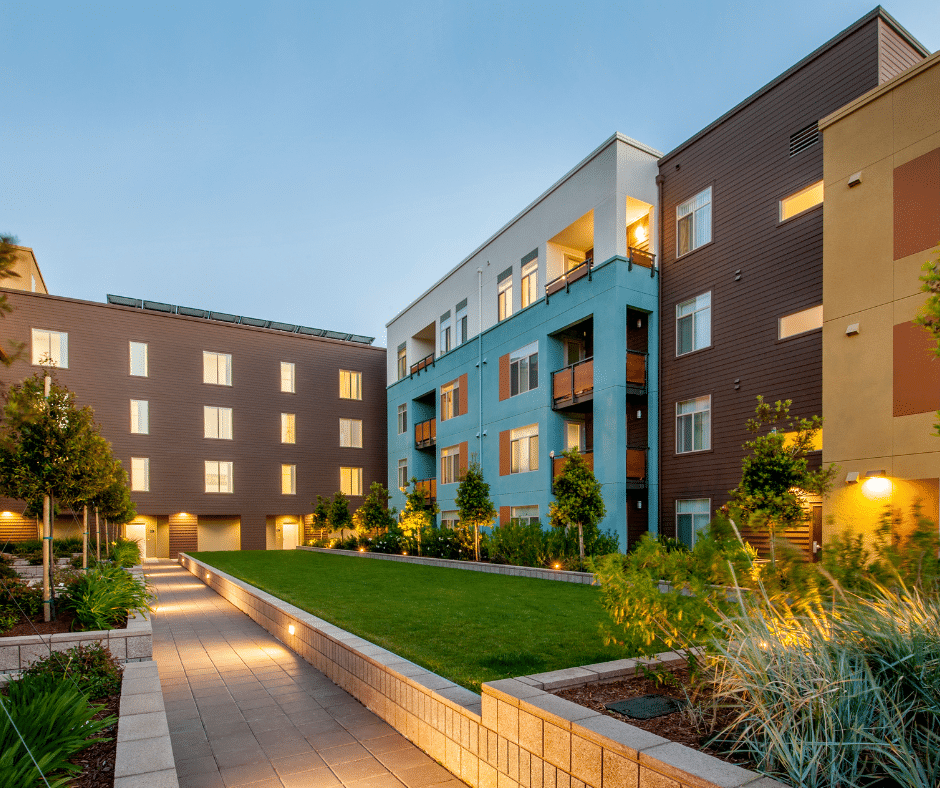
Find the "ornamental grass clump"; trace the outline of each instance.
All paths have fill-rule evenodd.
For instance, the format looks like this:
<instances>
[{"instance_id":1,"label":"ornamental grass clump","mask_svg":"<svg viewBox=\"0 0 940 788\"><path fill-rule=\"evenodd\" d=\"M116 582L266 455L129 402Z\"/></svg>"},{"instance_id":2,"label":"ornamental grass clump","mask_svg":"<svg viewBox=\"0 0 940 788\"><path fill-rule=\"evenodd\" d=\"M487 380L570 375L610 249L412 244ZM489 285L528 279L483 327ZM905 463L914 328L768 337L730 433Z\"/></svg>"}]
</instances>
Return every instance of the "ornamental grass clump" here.
<instances>
[{"instance_id":1,"label":"ornamental grass clump","mask_svg":"<svg viewBox=\"0 0 940 788\"><path fill-rule=\"evenodd\" d=\"M62 609L72 611L79 628L85 630L96 630L109 629L121 624L130 613L143 613L150 610L151 595L145 583L118 566L101 564L75 577L62 595L59 604Z\"/></svg>"}]
</instances>

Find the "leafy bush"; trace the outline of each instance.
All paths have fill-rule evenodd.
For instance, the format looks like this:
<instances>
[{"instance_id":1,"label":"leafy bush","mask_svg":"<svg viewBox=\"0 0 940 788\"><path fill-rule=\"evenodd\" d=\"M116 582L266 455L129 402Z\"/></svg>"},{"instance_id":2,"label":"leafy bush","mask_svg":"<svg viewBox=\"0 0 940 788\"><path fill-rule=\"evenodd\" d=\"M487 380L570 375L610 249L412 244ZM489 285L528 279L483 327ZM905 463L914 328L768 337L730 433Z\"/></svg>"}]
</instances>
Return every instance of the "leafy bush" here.
<instances>
[{"instance_id":1,"label":"leafy bush","mask_svg":"<svg viewBox=\"0 0 940 788\"><path fill-rule=\"evenodd\" d=\"M472 540L466 528L443 528L431 527L423 530L421 534L421 555L428 557L447 559L472 560L474 556Z\"/></svg>"},{"instance_id":2,"label":"leafy bush","mask_svg":"<svg viewBox=\"0 0 940 788\"><path fill-rule=\"evenodd\" d=\"M42 606L42 592L40 587L32 587L27 583L17 577L12 578L4 578L0 587L0 632L5 632L17 624L25 616L29 621L37 616Z\"/></svg>"},{"instance_id":3,"label":"leafy bush","mask_svg":"<svg viewBox=\"0 0 940 788\"><path fill-rule=\"evenodd\" d=\"M390 554L401 554L406 552L410 554L416 554L417 550L417 543L412 537L406 536L400 529L391 529L386 533L375 537L372 541L371 552Z\"/></svg>"},{"instance_id":4,"label":"leafy bush","mask_svg":"<svg viewBox=\"0 0 940 788\"><path fill-rule=\"evenodd\" d=\"M490 561L494 563L536 567L545 565L550 559L546 537L540 522L522 523L516 519L506 524L493 526L484 539Z\"/></svg>"},{"instance_id":5,"label":"leafy bush","mask_svg":"<svg viewBox=\"0 0 940 788\"><path fill-rule=\"evenodd\" d=\"M150 610L149 601L151 597L145 584L121 568L102 564L74 578L67 587L60 600L60 608L72 611L80 628L84 630L108 629L123 622L124 618L132 612L144 612Z\"/></svg>"},{"instance_id":6,"label":"leafy bush","mask_svg":"<svg viewBox=\"0 0 940 788\"><path fill-rule=\"evenodd\" d=\"M118 538L111 546L109 553L111 559L117 566L124 567L132 567L141 564L141 556L140 547L137 541L123 538Z\"/></svg>"},{"instance_id":7,"label":"leafy bush","mask_svg":"<svg viewBox=\"0 0 940 788\"><path fill-rule=\"evenodd\" d=\"M344 539L340 538L331 546L335 549L346 550L358 550L360 545L358 537L356 535L352 535Z\"/></svg>"},{"instance_id":8,"label":"leafy bush","mask_svg":"<svg viewBox=\"0 0 940 788\"><path fill-rule=\"evenodd\" d=\"M53 652L48 656L34 663L21 674L25 676L50 676L75 685L90 700L97 700L119 693L121 686L122 668L110 651L99 643L93 643L88 645L79 645L62 652Z\"/></svg>"}]
</instances>

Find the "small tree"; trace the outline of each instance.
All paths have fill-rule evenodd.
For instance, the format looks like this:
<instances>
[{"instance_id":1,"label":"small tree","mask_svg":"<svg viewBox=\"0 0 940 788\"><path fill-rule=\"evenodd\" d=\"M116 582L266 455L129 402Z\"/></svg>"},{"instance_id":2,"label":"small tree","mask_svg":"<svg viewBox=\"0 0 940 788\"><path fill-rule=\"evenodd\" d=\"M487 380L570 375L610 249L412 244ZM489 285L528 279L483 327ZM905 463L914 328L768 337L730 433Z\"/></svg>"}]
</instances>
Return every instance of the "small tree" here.
<instances>
[{"instance_id":1,"label":"small tree","mask_svg":"<svg viewBox=\"0 0 940 788\"><path fill-rule=\"evenodd\" d=\"M584 541L584 531L586 527L594 528L606 516L606 509L601 492L601 486L576 447L562 453L565 460L562 472L554 481L554 493L557 500L550 505L549 515L553 522L559 522L570 528L574 526L578 527L579 555L582 566L585 558Z\"/></svg>"},{"instance_id":2,"label":"small tree","mask_svg":"<svg viewBox=\"0 0 940 788\"><path fill-rule=\"evenodd\" d=\"M935 343L934 354L940 358L940 247L938 247L933 260L928 261L922 266L923 273L920 278L922 283L922 291L928 293L928 298L915 322L923 326L931 335ZM938 423L934 425L934 434L940 437L940 411L937 412Z\"/></svg>"},{"instance_id":3,"label":"small tree","mask_svg":"<svg viewBox=\"0 0 940 788\"><path fill-rule=\"evenodd\" d=\"M349 501L341 490L335 493L332 501L329 506L329 517L330 525L333 530L342 532L350 528L352 524L352 520L349 508Z\"/></svg>"},{"instance_id":4,"label":"small tree","mask_svg":"<svg viewBox=\"0 0 940 788\"><path fill-rule=\"evenodd\" d=\"M482 469L474 454L471 459L466 472L460 481L455 500L461 524L467 527L472 527L474 534L474 553L476 562L480 560L479 543L479 528L488 526L495 520L497 513L490 498L490 486L484 479Z\"/></svg>"},{"instance_id":5,"label":"small tree","mask_svg":"<svg viewBox=\"0 0 940 788\"><path fill-rule=\"evenodd\" d=\"M369 493L362 504L354 515L354 522L358 533L362 536L369 531L386 530L395 524L395 509L389 510L388 502L391 497L388 490L379 482L372 482Z\"/></svg>"},{"instance_id":6,"label":"small tree","mask_svg":"<svg viewBox=\"0 0 940 788\"><path fill-rule=\"evenodd\" d=\"M419 555L421 551L422 531L434 525L436 516L439 511L437 504L430 501L429 497L424 490L419 488L417 478L412 477L411 482L411 491L406 494L406 505L399 518L398 526L405 536L416 540Z\"/></svg>"}]
</instances>

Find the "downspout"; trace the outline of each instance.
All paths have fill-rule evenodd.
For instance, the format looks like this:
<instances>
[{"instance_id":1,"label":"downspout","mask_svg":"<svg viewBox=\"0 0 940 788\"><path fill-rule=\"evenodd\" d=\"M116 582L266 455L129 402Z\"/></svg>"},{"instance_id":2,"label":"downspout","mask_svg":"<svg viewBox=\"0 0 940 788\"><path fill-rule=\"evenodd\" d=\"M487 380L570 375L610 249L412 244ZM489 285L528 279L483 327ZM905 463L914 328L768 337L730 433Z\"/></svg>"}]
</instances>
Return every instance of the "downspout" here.
<instances>
[{"instance_id":1,"label":"downspout","mask_svg":"<svg viewBox=\"0 0 940 788\"><path fill-rule=\"evenodd\" d=\"M661 400L663 365L662 328L663 315L662 294L663 234L663 187L664 177L661 173L656 176L658 191L658 206L659 212L658 223L659 227L657 248L659 263L657 294L658 306L657 324L659 329L656 339L658 353L657 358L657 443L657 496L655 512L655 535L660 536L659 522L661 507L662 466L661 459L663 455L662 436L662 404Z\"/></svg>"},{"instance_id":2,"label":"downspout","mask_svg":"<svg viewBox=\"0 0 940 788\"><path fill-rule=\"evenodd\" d=\"M482 378L483 361L482 354L483 328L482 310L483 296L483 269L478 267L478 316L479 320L478 333L478 437L479 444L478 459L481 471L483 467L483 453L482 449L483 431L483 401Z\"/></svg>"}]
</instances>

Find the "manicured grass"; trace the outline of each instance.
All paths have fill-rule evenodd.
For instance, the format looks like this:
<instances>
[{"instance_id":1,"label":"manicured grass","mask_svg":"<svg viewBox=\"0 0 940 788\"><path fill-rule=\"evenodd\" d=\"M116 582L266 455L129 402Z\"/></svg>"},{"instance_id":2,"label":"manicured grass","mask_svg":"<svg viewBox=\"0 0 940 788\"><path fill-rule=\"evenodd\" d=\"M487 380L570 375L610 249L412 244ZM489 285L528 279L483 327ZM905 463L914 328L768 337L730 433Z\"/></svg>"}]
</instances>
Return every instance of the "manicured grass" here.
<instances>
[{"instance_id":1,"label":"manicured grass","mask_svg":"<svg viewBox=\"0 0 940 788\"><path fill-rule=\"evenodd\" d=\"M591 586L312 552L194 552L195 557L478 693L482 682L617 659L630 655L603 643L599 626L608 619L600 603L600 589Z\"/></svg>"}]
</instances>

